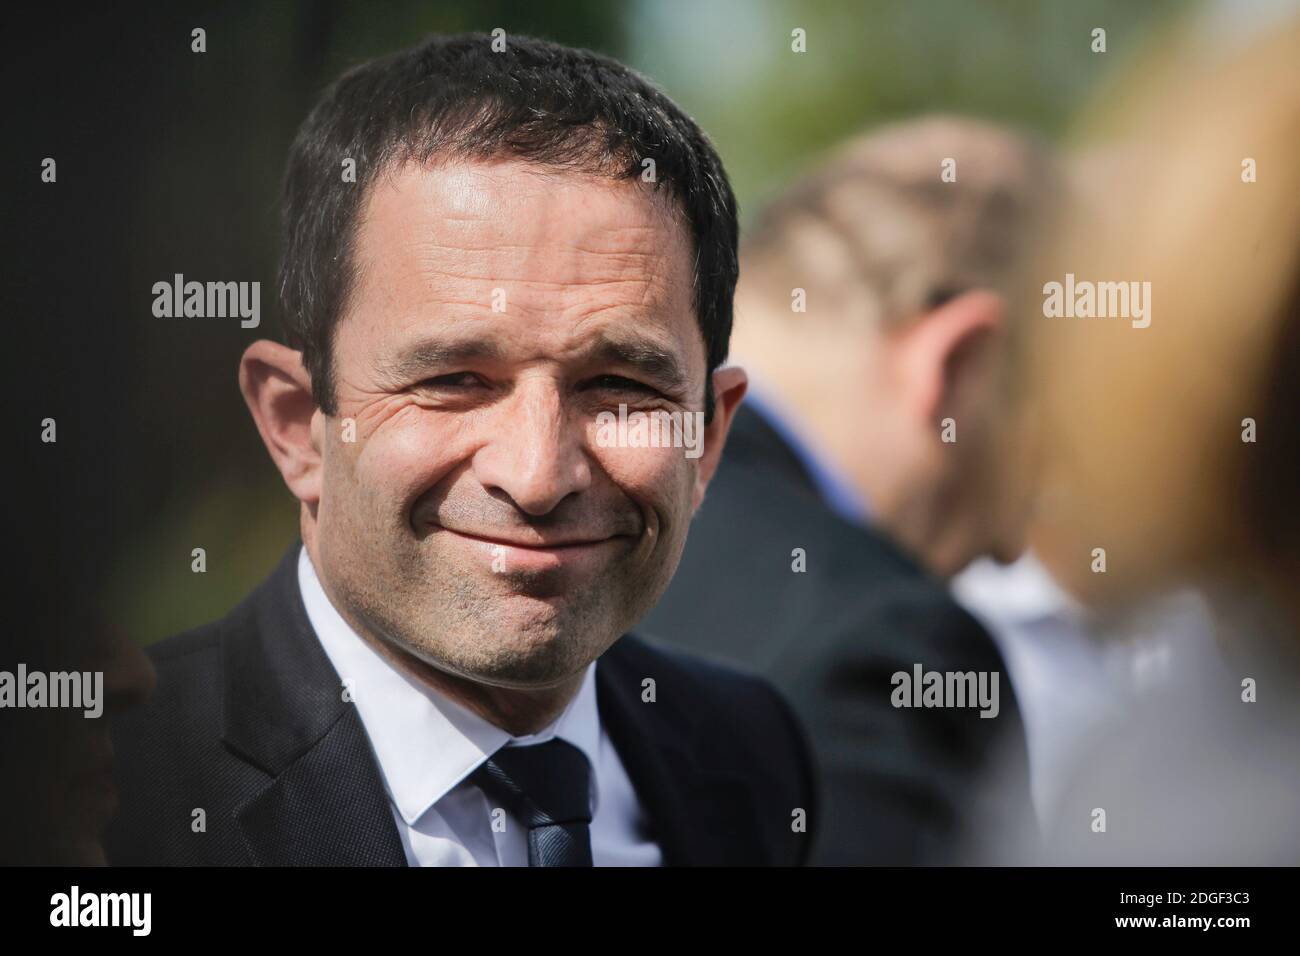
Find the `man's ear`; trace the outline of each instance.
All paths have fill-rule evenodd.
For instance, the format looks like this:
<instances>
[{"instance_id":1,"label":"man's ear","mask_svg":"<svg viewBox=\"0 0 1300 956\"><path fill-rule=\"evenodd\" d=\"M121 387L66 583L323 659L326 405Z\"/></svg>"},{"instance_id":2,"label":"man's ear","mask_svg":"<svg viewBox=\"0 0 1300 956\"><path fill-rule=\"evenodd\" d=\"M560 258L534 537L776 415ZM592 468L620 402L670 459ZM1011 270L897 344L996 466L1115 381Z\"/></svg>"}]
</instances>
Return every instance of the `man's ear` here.
<instances>
[{"instance_id":1,"label":"man's ear","mask_svg":"<svg viewBox=\"0 0 1300 956\"><path fill-rule=\"evenodd\" d=\"M1004 334L1006 303L1002 296L992 291L976 289L961 294L938 307L900 333L895 343L898 370L907 406L918 419L937 424L944 415L955 413L970 386L981 387L981 380L989 375Z\"/></svg>"},{"instance_id":2,"label":"man's ear","mask_svg":"<svg viewBox=\"0 0 1300 956\"><path fill-rule=\"evenodd\" d=\"M703 431L703 445L692 504L692 513L698 508L703 500L706 489L719 465L731 423L748 386L748 376L742 368L733 366L721 368L713 372L712 378L715 400L713 418Z\"/></svg>"},{"instance_id":3,"label":"man's ear","mask_svg":"<svg viewBox=\"0 0 1300 956\"><path fill-rule=\"evenodd\" d=\"M302 502L311 505L319 502L322 458L318 438L313 435L313 419L317 410L312 394L310 378L302 362L300 352L268 340L257 340L248 347L240 360L239 386L262 439L291 492Z\"/></svg>"}]
</instances>

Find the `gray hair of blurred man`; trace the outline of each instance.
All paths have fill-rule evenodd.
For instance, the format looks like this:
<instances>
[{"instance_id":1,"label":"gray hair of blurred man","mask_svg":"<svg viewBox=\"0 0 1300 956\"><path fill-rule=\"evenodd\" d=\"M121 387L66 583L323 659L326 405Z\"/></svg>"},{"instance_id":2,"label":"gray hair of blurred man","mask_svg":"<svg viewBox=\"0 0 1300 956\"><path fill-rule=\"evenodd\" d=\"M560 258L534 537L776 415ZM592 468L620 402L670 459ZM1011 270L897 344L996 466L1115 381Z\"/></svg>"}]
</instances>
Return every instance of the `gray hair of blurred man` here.
<instances>
[{"instance_id":1,"label":"gray hair of blurred man","mask_svg":"<svg viewBox=\"0 0 1300 956\"><path fill-rule=\"evenodd\" d=\"M743 260L758 283L788 290L789 282L826 296L845 319L896 326L909 323L961 291L979 287L1007 292L1016 280L1025 249L1060 185L1053 157L1045 144L995 124L968 118L937 116L890 125L854 138L836 149L832 156L761 211L742 244Z\"/></svg>"},{"instance_id":2,"label":"gray hair of blurred man","mask_svg":"<svg viewBox=\"0 0 1300 956\"><path fill-rule=\"evenodd\" d=\"M889 125L854 138L841 146L760 212L743 242L734 352L807 430L811 439L867 500L872 519L939 575L951 574L982 553L1010 561L1023 547L1031 496L1032 454L1021 442L1016 420L1016 329L1022 323L1006 304L1016 298L1027 254L1052 220L1065 179L1046 144L997 124L966 118L935 116Z\"/></svg>"}]
</instances>

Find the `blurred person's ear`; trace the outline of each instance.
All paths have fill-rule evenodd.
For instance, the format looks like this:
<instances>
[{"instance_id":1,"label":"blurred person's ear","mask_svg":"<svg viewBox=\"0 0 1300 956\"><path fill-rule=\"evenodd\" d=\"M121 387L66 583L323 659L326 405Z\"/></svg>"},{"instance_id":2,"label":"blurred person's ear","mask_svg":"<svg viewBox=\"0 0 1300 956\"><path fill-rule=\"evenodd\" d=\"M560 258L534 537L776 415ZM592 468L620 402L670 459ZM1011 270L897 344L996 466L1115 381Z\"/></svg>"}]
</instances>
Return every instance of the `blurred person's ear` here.
<instances>
[{"instance_id":1,"label":"blurred person's ear","mask_svg":"<svg viewBox=\"0 0 1300 956\"><path fill-rule=\"evenodd\" d=\"M913 419L934 426L936 439L940 436L939 423L950 416L960 429L964 413L980 411L988 401L995 382L1004 334L1006 303L1002 295L986 290L971 290L948 300L896 334L894 345L896 381L902 387L904 404Z\"/></svg>"},{"instance_id":2,"label":"blurred person's ear","mask_svg":"<svg viewBox=\"0 0 1300 956\"><path fill-rule=\"evenodd\" d=\"M310 377L302 362L300 352L268 340L257 340L248 347L241 358L239 377L240 388L264 443L291 492L305 504L313 507L320 499L322 455L320 436L313 431L317 409L312 393Z\"/></svg>"},{"instance_id":3,"label":"blurred person's ear","mask_svg":"<svg viewBox=\"0 0 1300 956\"><path fill-rule=\"evenodd\" d=\"M711 374L715 401L713 419L704 427L703 444L693 500L693 509L698 509L704 498L707 486L715 473L721 458L729 428L748 386L748 376L742 368L732 366L718 369Z\"/></svg>"},{"instance_id":4,"label":"blurred person's ear","mask_svg":"<svg viewBox=\"0 0 1300 956\"><path fill-rule=\"evenodd\" d=\"M1003 562L1013 560L1023 551L1030 508L1026 474L1014 473L1015 424L1006 403L1007 302L1003 295L980 288L955 295L889 336L890 384L895 393L892 399L905 421L912 454L905 472L913 496L923 487L931 502L926 512L898 518L896 533L904 540L915 537L924 542L926 565L943 576L953 575L977 556L988 554Z\"/></svg>"}]
</instances>

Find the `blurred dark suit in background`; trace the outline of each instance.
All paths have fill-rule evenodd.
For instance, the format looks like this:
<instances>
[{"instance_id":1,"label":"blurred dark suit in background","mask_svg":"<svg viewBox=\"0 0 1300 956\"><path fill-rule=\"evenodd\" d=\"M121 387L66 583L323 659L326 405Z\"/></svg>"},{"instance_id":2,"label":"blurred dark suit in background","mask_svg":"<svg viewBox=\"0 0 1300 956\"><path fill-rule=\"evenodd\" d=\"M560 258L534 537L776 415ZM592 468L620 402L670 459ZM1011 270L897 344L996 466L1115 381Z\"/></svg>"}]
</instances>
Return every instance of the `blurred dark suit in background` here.
<instances>
[{"instance_id":1,"label":"blurred dark suit in background","mask_svg":"<svg viewBox=\"0 0 1300 956\"><path fill-rule=\"evenodd\" d=\"M921 660L929 670L998 671L1003 664L994 644L976 621L950 599L944 586L882 534L846 522L825 505L797 458L759 414L742 406L736 418L722 466L694 524L676 580L648 620L647 632L673 636L673 642L754 668L779 684L809 729L823 779L822 833L813 861L822 864L906 864L947 859L958 837L984 820L1027 813L1024 803L981 791L983 772L993 761L1025 759L999 753L1004 734L1017 746L1019 719L1009 685L1004 685L997 720L981 719L975 711L896 709L890 703L891 675ZM790 552L800 546L809 556L806 573L792 574Z\"/></svg>"}]
</instances>

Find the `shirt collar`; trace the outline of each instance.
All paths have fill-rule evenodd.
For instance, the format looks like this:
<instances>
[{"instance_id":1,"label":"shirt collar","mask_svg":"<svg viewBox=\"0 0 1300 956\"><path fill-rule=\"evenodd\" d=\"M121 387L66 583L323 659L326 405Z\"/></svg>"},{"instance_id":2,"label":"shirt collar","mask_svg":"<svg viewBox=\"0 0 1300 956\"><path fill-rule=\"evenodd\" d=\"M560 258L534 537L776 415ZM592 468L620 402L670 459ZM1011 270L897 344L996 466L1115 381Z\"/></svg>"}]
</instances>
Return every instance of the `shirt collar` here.
<instances>
[{"instance_id":1,"label":"shirt collar","mask_svg":"<svg viewBox=\"0 0 1300 956\"><path fill-rule=\"evenodd\" d=\"M841 517L852 523L864 526L869 523L870 512L865 496L827 456L816 451L805 436L808 429L801 429L773 394L754 383L752 377L745 401L786 443L803 466L824 502Z\"/></svg>"},{"instance_id":2,"label":"shirt collar","mask_svg":"<svg viewBox=\"0 0 1300 956\"><path fill-rule=\"evenodd\" d=\"M599 796L596 771L600 742L600 726L595 687L595 663L589 664L577 693L554 723L536 734L515 737L400 671L356 634L327 597L304 546L298 561L298 579L308 618L322 646L357 707L392 802L406 823L410 826L501 747L534 745L558 736L582 750L592 765L592 806L594 814Z\"/></svg>"},{"instance_id":3,"label":"shirt collar","mask_svg":"<svg viewBox=\"0 0 1300 956\"><path fill-rule=\"evenodd\" d=\"M982 619L1022 624L1043 620L1082 621L1085 615L1085 608L1057 584L1031 550L1026 552L1012 564L1000 564L990 558L978 558L951 580L951 590L959 602Z\"/></svg>"}]
</instances>

